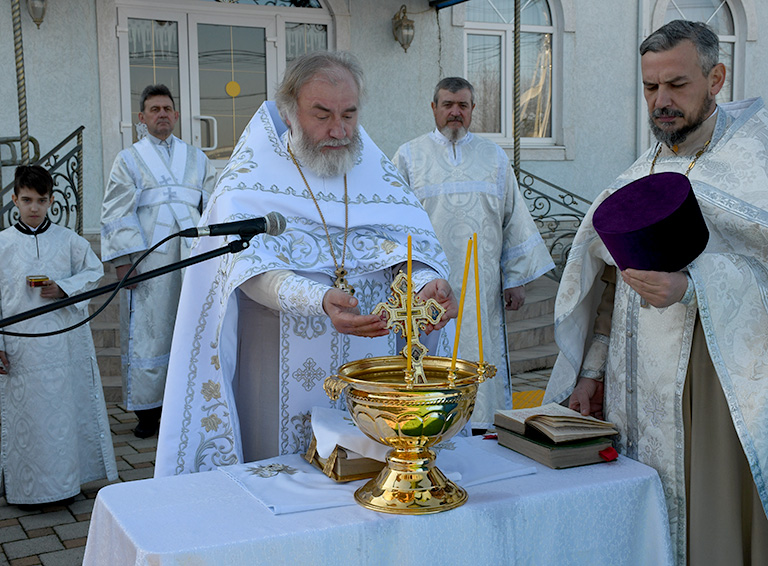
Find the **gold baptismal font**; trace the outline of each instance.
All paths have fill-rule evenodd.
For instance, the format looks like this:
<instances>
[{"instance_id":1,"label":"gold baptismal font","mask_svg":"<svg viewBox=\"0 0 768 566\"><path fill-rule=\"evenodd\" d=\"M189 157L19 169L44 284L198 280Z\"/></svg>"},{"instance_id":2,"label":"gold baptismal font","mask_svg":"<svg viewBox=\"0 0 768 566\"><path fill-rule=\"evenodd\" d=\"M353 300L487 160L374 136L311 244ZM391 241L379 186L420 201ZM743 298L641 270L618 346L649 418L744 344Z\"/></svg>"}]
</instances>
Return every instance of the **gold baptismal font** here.
<instances>
[{"instance_id":1,"label":"gold baptismal font","mask_svg":"<svg viewBox=\"0 0 768 566\"><path fill-rule=\"evenodd\" d=\"M400 356L375 357L350 362L340 367L337 374L327 378L324 385L326 393L334 400L344 393L347 407L359 429L370 438L391 448L386 457L386 465L379 474L355 491L355 500L362 506L375 511L398 514L424 514L440 512L461 506L467 499L466 491L445 476L435 465L436 455L432 447L454 436L468 423L473 410L479 383L495 375L496 367L482 362L482 347L479 362L470 362L456 357L467 274L465 270L453 358L429 356L418 338L420 331L440 320L445 311L433 298L424 303L412 290L410 240L409 236L408 275L400 273L391 285L393 293L388 302L379 304L373 312L377 314L387 313L387 327L402 333L407 342Z\"/></svg>"}]
</instances>

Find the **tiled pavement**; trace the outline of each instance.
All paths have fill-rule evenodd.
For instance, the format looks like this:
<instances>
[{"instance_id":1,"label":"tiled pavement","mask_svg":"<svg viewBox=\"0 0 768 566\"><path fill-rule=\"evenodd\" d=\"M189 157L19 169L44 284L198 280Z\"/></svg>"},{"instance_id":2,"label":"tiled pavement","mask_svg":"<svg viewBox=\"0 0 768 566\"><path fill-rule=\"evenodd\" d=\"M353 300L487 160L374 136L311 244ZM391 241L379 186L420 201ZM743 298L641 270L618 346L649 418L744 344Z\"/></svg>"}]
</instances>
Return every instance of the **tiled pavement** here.
<instances>
[{"instance_id":1,"label":"tiled pavement","mask_svg":"<svg viewBox=\"0 0 768 566\"><path fill-rule=\"evenodd\" d=\"M48 506L38 511L22 511L16 506L7 504L3 496L0 501L0 566L81 566L93 504L98 490L110 482L100 481L84 485L81 493L69 506ZM157 437L142 440L135 437L131 432L137 423L134 413L125 411L122 407L114 403L108 403L107 407L120 482L149 478L153 476Z\"/></svg>"},{"instance_id":2,"label":"tiled pavement","mask_svg":"<svg viewBox=\"0 0 768 566\"><path fill-rule=\"evenodd\" d=\"M80 495L69 506L50 506L38 511L22 511L16 506L7 504L3 496L0 501L0 566L78 566L82 563L91 513L98 490L110 482L100 481L84 485ZM107 406L120 481L131 481L153 477L157 437L142 440L135 437L131 432L137 422L134 413L125 411L120 404L108 402ZM513 376L512 387L514 392L545 388L550 370L540 370Z\"/></svg>"}]
</instances>

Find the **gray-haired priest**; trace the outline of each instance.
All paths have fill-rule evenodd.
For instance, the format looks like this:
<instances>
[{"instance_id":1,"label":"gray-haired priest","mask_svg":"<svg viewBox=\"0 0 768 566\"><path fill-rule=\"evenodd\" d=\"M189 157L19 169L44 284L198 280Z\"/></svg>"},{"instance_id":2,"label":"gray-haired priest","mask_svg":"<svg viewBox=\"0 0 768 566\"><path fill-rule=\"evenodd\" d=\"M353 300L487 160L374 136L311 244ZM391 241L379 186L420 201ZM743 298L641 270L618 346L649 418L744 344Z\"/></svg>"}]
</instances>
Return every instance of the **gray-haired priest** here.
<instances>
[{"instance_id":1,"label":"gray-haired priest","mask_svg":"<svg viewBox=\"0 0 768 566\"><path fill-rule=\"evenodd\" d=\"M768 114L760 98L718 105L714 101L725 80L725 67L719 60L718 36L703 23L676 20L653 32L640 46L643 86L656 143L596 199L579 228L562 278L555 309L556 338L561 350L545 394L545 402L569 400L570 407L584 413L603 414L618 426L621 436L617 449L625 455L654 467L659 473L666 497L677 564L705 565L768 564L768 232ZM610 255L605 245L613 236L597 237L602 213L595 210L622 197L618 187L659 182L660 174L685 181L687 175L709 232L705 250L692 262L683 243L695 225L680 220L678 238L666 238L650 256L655 262L680 259L683 267L639 266L618 271L620 252L629 251L641 256L642 246L615 247ZM664 197L644 207L633 204L629 221L645 209L662 220L645 234L655 236L672 216L659 216L659 209L673 204L671 186L667 184Z\"/></svg>"},{"instance_id":2,"label":"gray-haired priest","mask_svg":"<svg viewBox=\"0 0 768 566\"><path fill-rule=\"evenodd\" d=\"M308 416L313 406L334 406L322 389L323 380L345 362L373 355L392 355L396 352L395 339L378 316L367 314L390 294L389 285L407 258L407 234L413 238L414 285L423 299L436 298L448 311L434 329L441 329L459 310L447 280L447 262L426 213L390 161L357 124L364 78L358 63L348 54L321 52L302 56L293 62L279 88L276 101L263 104L244 131L215 191L202 223L220 223L278 212L286 217L287 229L279 236L257 236L246 251L189 267L185 278L174 337L157 455L156 476L177 474L304 451L311 436ZM202 238L193 253L201 253L222 245L220 239ZM442 354L450 355L451 344L443 336Z\"/></svg>"}]
</instances>

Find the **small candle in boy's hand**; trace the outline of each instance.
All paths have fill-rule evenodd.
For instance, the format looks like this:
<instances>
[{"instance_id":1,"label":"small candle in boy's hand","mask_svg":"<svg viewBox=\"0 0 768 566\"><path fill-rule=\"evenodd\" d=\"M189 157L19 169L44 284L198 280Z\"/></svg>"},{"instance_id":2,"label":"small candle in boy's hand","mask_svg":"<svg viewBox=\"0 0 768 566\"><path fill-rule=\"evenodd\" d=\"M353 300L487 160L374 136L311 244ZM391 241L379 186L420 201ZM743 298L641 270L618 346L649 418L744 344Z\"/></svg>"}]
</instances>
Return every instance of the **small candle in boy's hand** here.
<instances>
[{"instance_id":1,"label":"small candle in boy's hand","mask_svg":"<svg viewBox=\"0 0 768 566\"><path fill-rule=\"evenodd\" d=\"M27 283L30 287L39 287L44 285L49 279L46 275L29 275L26 277Z\"/></svg>"}]
</instances>

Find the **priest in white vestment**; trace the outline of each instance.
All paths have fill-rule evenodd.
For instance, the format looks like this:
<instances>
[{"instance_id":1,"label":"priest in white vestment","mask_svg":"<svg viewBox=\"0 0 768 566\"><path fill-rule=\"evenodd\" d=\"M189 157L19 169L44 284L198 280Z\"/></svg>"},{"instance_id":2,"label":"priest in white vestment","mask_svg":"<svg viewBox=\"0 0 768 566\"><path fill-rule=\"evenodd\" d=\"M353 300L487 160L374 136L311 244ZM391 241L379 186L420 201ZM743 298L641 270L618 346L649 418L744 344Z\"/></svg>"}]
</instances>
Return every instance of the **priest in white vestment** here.
<instances>
[{"instance_id":1,"label":"priest in white vestment","mask_svg":"<svg viewBox=\"0 0 768 566\"><path fill-rule=\"evenodd\" d=\"M203 152L175 137L172 132L178 117L171 94L164 85L151 85L142 92L140 122L147 127L147 135L117 156L111 170L103 201L101 246L102 260L114 264L118 278L122 278L132 264L148 249L164 238L183 229L195 227L215 183L215 170ZM156 434L162 402L173 329L181 286L182 271L175 271L132 286L121 293L121 347L124 401L128 409L135 411L140 421L133 433L142 438ZM131 275L138 275L186 258L191 244L187 238L175 238L164 244L145 258Z\"/></svg>"},{"instance_id":2,"label":"priest in white vestment","mask_svg":"<svg viewBox=\"0 0 768 566\"><path fill-rule=\"evenodd\" d=\"M117 480L117 470L101 381L90 326L86 324L74 330L49 336L22 337L0 334L0 408L1 424L0 461L6 501L13 504L32 505L65 501L79 494L82 484L102 479ZM0 272L0 317L7 318L95 288L104 274L102 264L86 240L71 230L52 223L45 214L53 201L53 180L46 170L38 166L18 167L13 198L20 212L18 222L0 233L0 255L3 259L3 268ZM5 327L4 331L29 334L47 333L72 326L88 316L87 300ZM29 275L48 277L40 286L31 287L26 280Z\"/></svg>"},{"instance_id":3,"label":"priest in white vestment","mask_svg":"<svg viewBox=\"0 0 768 566\"><path fill-rule=\"evenodd\" d=\"M324 380L346 362L371 356L396 354L395 338L378 316L368 314L391 294L389 285L407 258L407 234L413 237L414 287L423 299L434 298L448 309L435 331L458 313L457 303L448 285L446 260L427 215L398 172L357 123L363 84L360 66L347 54L318 52L295 59L278 90L277 103L265 102L245 129L204 215L203 224L230 222L277 212L285 217L287 228L280 236L256 236L247 250L187 268L176 326L156 460L156 476L208 470L215 467L305 451L311 437L309 417L313 405L340 409L342 401L331 401L322 389ZM223 238L200 238L192 253L199 254L222 246ZM451 344L444 338L433 353L450 354Z\"/></svg>"},{"instance_id":4,"label":"priest in white vestment","mask_svg":"<svg viewBox=\"0 0 768 566\"><path fill-rule=\"evenodd\" d=\"M718 37L704 24L676 20L650 35L640 47L642 71L652 130L658 141L594 201L575 238L555 304L556 340L561 350L543 402L564 401L583 413L603 414L620 429L619 452L656 468L664 486L678 564L768 564L768 291L768 114L761 99L715 105L715 96L724 84L725 68L718 61ZM614 261L593 227L593 212L611 193L637 179L661 171L688 175L710 233L704 252L682 271L672 273L626 269L619 276Z\"/></svg>"},{"instance_id":5,"label":"priest in white vestment","mask_svg":"<svg viewBox=\"0 0 768 566\"><path fill-rule=\"evenodd\" d=\"M432 107L437 129L400 146L393 161L427 211L448 258L451 270L450 285L460 293L468 239L477 232L480 276L480 301L484 360L497 367L497 376L480 385L472 418L472 428L483 429L492 426L495 410L512 408L504 319L504 309L517 310L524 304L525 285L555 267L520 192L516 178L504 150L496 144L468 131L475 105L473 86L463 78L447 77L436 85ZM461 358L479 361L476 295L474 277L468 277L460 340Z\"/></svg>"}]
</instances>

